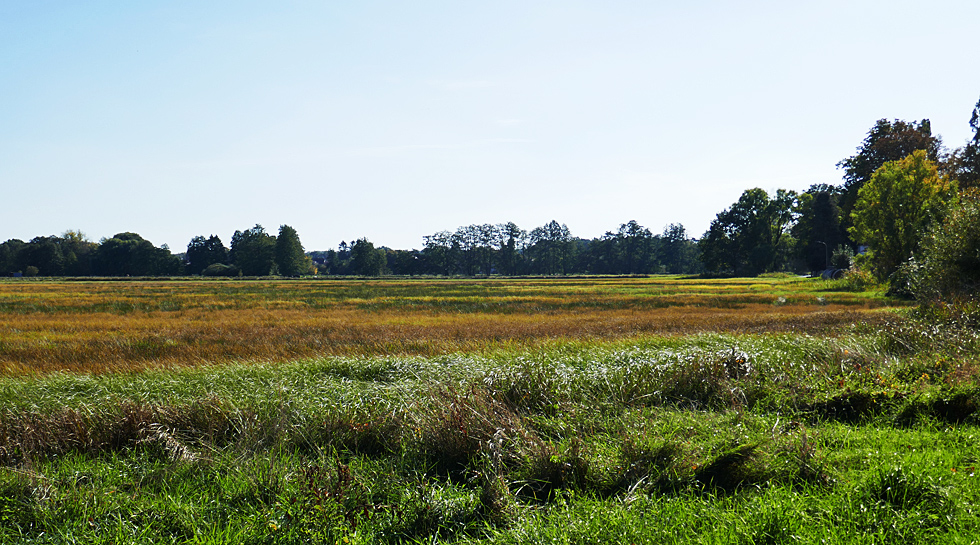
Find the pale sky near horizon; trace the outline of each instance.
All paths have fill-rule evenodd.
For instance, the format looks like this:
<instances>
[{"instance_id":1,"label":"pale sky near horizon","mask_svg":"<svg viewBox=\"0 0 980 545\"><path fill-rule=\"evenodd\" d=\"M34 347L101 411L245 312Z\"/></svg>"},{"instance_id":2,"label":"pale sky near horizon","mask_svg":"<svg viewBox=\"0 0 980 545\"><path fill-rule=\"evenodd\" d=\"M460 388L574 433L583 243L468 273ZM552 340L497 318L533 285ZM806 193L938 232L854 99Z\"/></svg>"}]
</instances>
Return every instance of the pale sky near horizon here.
<instances>
[{"instance_id":1,"label":"pale sky near horizon","mask_svg":"<svg viewBox=\"0 0 980 545\"><path fill-rule=\"evenodd\" d=\"M681 223L696 237L747 188L804 190L813 183L841 183L837 162L852 154L877 119L930 120L948 147L961 147L970 135L969 117L980 95L977 43L980 1L883 1L763 2L553 1L89 2L0 0L0 240L51 235L78 228L94 241L128 230L180 253L193 236L216 234L228 245L233 232L259 223L275 234L280 224L293 225L307 250L325 250L360 237L397 249L422 248L422 236L468 224L514 222L528 231L551 220L567 224L575 236L592 239L633 219L658 234L670 223Z\"/></svg>"}]
</instances>

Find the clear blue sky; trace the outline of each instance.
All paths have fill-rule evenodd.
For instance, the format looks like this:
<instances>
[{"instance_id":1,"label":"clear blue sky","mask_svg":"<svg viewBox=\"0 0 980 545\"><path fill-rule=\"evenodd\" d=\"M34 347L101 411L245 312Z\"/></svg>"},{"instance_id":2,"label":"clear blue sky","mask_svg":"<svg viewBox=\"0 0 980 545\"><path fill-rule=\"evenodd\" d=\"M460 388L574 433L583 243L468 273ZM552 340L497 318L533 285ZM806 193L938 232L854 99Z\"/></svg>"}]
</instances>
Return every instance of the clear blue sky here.
<instances>
[{"instance_id":1,"label":"clear blue sky","mask_svg":"<svg viewBox=\"0 0 980 545\"><path fill-rule=\"evenodd\" d=\"M701 236L714 216L749 188L802 190L814 183L841 183L837 161L852 154L877 119L929 119L949 147L961 146L969 136L969 114L980 96L977 40L980 3L974 0L770 2L546 1L75 2L0 0L0 240L83 230L93 241L127 230L181 252L193 236L217 234L227 245L233 232L259 223L275 233L281 223L296 227L307 250L327 249L362 236L390 248L421 248L423 235L472 223L514 222L528 230L554 219L567 224L574 235L590 239L633 219L657 233L670 223L683 222L691 236Z\"/></svg>"}]
</instances>

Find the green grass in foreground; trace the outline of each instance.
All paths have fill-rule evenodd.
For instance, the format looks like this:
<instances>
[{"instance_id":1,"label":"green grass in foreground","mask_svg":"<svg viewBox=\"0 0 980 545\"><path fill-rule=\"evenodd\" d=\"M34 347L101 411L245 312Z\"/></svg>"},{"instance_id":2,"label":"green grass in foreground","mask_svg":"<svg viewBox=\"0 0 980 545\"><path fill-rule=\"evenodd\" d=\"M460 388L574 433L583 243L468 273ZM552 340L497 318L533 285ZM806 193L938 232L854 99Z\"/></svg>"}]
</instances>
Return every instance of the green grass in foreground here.
<instances>
[{"instance_id":1,"label":"green grass in foreground","mask_svg":"<svg viewBox=\"0 0 980 545\"><path fill-rule=\"evenodd\" d=\"M793 335L717 335L610 342L558 342L537 349L429 358L331 358L295 362L95 376L68 375L0 381L0 543L351 543L479 541L489 543L971 543L980 535L977 406L978 340L976 334L908 323L885 331L859 331L833 339Z\"/></svg>"}]
</instances>

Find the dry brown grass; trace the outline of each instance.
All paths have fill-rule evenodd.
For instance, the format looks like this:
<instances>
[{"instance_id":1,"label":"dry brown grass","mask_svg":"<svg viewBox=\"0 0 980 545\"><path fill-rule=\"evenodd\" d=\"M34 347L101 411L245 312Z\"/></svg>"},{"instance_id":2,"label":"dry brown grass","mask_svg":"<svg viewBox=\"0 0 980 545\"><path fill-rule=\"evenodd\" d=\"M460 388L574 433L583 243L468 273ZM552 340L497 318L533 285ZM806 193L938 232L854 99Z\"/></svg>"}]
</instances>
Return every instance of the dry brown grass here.
<instances>
[{"instance_id":1,"label":"dry brown grass","mask_svg":"<svg viewBox=\"0 0 980 545\"><path fill-rule=\"evenodd\" d=\"M0 372L7 374L43 374L59 371L99 373L164 366L178 366L249 360L279 360L316 355L432 354L486 349L509 344L532 344L555 339L614 339L646 334L689 334L703 332L796 332L830 334L853 323L890 320L890 314L875 311L887 304L881 299L853 294L819 294L814 282L768 279L709 281L655 278L442 281L438 280L395 281L0 282Z\"/></svg>"}]
</instances>

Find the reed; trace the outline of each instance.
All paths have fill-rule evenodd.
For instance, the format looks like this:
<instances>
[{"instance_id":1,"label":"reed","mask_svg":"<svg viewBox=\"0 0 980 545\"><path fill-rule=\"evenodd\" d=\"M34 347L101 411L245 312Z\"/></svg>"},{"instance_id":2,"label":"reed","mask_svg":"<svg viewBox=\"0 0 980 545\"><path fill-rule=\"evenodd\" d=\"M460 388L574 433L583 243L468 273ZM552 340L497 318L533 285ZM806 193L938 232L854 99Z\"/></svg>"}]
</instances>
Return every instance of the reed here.
<instances>
[{"instance_id":1,"label":"reed","mask_svg":"<svg viewBox=\"0 0 980 545\"><path fill-rule=\"evenodd\" d=\"M793 332L830 335L856 324L884 324L895 320L893 313L881 312L894 303L874 294L823 292L826 284L814 280L790 278L714 280L654 277L573 279L236 281L0 282L0 372L11 375L75 372L98 373L240 361L275 361L320 355L426 355L491 350L512 345L533 346L556 339L619 339L645 335L679 335L708 332Z\"/></svg>"},{"instance_id":2,"label":"reed","mask_svg":"<svg viewBox=\"0 0 980 545\"><path fill-rule=\"evenodd\" d=\"M344 357L95 375L79 374L0 378L0 540L4 543L64 542L229 543L567 542L707 543L730 542L970 542L980 529L980 482L975 478L978 390L976 368L959 365L976 359L980 340L970 331L913 342L910 328L824 337L795 334L713 334L609 340L555 340L534 348L511 346L491 353L412 357Z\"/></svg>"}]
</instances>

